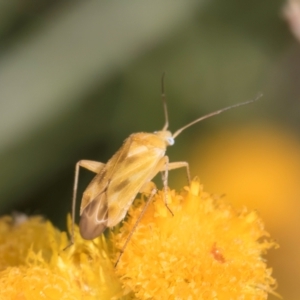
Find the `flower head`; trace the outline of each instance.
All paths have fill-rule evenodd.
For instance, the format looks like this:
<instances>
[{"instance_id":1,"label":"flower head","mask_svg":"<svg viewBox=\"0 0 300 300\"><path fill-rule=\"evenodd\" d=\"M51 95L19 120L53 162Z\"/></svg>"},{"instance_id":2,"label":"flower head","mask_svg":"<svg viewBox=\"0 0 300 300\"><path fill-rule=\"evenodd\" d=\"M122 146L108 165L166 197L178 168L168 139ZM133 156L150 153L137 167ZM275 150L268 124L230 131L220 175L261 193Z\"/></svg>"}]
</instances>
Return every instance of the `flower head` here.
<instances>
[{"instance_id":1,"label":"flower head","mask_svg":"<svg viewBox=\"0 0 300 300\"><path fill-rule=\"evenodd\" d=\"M103 235L92 241L83 240L75 226L75 244L67 248L68 242L66 233L55 229L51 223L39 217L26 218L20 222L10 217L0 218L0 282L1 300L14 299L177 299L267 299L268 293L272 293L276 283L261 255L276 244L270 240L257 213L245 210L237 211L222 199L205 193L198 180L194 180L182 193L177 193L173 190L161 191L155 195L141 218L141 213L148 196L144 195L130 208L128 217L121 226L110 231L107 238ZM120 255L120 250L128 242L116 268L112 265Z\"/></svg>"},{"instance_id":2,"label":"flower head","mask_svg":"<svg viewBox=\"0 0 300 300\"><path fill-rule=\"evenodd\" d=\"M138 299L266 299L268 292L272 292L275 285L275 281L262 256L268 249L275 246L274 242L270 241L269 236L256 212L249 212L245 208L238 212L221 198L215 198L204 192L198 180L194 180L191 184L183 193L179 194L174 191L168 191L167 202L173 214L169 212L164 202L165 198L164 191L158 192L139 223L121 258L116 270L120 277L124 286L133 291ZM127 237L143 208L142 201L135 206L131 208L129 214L130 216L113 238L120 248L126 241Z\"/></svg>"},{"instance_id":3,"label":"flower head","mask_svg":"<svg viewBox=\"0 0 300 300\"><path fill-rule=\"evenodd\" d=\"M0 219L1 240L0 247L0 283L1 299L69 299L110 299L114 296L120 299L121 286L109 257L107 243L103 235L93 241L86 241L81 238L76 227L75 244L63 250L69 243L65 232L60 232L49 222L44 220L40 217L32 217L19 224L15 224L11 217L4 217Z\"/></svg>"}]
</instances>

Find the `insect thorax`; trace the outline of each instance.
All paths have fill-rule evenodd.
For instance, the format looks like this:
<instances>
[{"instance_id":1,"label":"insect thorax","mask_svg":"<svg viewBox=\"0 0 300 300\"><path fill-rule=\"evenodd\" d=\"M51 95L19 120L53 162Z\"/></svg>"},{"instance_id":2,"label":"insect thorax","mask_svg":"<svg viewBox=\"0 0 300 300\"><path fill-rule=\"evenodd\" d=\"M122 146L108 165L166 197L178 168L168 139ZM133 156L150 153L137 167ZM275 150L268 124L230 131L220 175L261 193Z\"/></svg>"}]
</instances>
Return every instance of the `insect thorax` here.
<instances>
[{"instance_id":1,"label":"insect thorax","mask_svg":"<svg viewBox=\"0 0 300 300\"><path fill-rule=\"evenodd\" d=\"M141 145L143 145L150 149L151 148L156 148L163 149L165 150L167 146L172 145L174 144L174 140L170 131L157 131L157 132L151 133L147 133L143 132L132 135L133 140L137 143Z\"/></svg>"}]
</instances>

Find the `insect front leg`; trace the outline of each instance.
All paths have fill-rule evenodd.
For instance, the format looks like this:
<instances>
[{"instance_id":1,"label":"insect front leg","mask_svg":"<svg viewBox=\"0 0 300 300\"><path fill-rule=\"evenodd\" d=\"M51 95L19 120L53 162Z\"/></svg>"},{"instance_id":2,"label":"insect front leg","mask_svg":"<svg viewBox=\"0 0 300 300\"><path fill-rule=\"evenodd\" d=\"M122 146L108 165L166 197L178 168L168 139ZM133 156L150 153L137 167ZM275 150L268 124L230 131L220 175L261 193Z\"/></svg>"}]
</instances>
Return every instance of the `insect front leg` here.
<instances>
[{"instance_id":1,"label":"insect front leg","mask_svg":"<svg viewBox=\"0 0 300 300\"><path fill-rule=\"evenodd\" d=\"M191 181L189 165L188 162L173 162L168 164L168 170L172 170L180 168L186 168L186 173L189 185Z\"/></svg>"},{"instance_id":2,"label":"insect front leg","mask_svg":"<svg viewBox=\"0 0 300 300\"><path fill-rule=\"evenodd\" d=\"M76 163L75 172L74 184L73 189L72 208L72 219L71 236L71 240L70 244L65 248L67 248L74 243L74 229L75 219L76 199L78 186L79 176L80 167L82 167L92 172L97 173L98 173L104 168L105 164L100 162L88 160L81 160Z\"/></svg>"},{"instance_id":3,"label":"insect front leg","mask_svg":"<svg viewBox=\"0 0 300 300\"><path fill-rule=\"evenodd\" d=\"M189 182L190 184L190 177L189 164L186 162L175 162L169 163L169 159L168 156L164 156L163 158L164 162L163 168L161 168L162 177L164 188L164 201L167 208L170 212L173 216L174 215L172 211L168 205L167 201L167 197L168 179L168 173L171 169L172 170L185 167L186 168L187 176Z\"/></svg>"},{"instance_id":4,"label":"insect front leg","mask_svg":"<svg viewBox=\"0 0 300 300\"><path fill-rule=\"evenodd\" d=\"M160 163L164 165L161 167L159 171L160 171L162 175L162 179L164 188L164 201L165 205L169 211L172 215L173 217L174 215L168 204L167 198L168 180L169 162L169 158L168 156L164 156L160 162Z\"/></svg>"}]
</instances>

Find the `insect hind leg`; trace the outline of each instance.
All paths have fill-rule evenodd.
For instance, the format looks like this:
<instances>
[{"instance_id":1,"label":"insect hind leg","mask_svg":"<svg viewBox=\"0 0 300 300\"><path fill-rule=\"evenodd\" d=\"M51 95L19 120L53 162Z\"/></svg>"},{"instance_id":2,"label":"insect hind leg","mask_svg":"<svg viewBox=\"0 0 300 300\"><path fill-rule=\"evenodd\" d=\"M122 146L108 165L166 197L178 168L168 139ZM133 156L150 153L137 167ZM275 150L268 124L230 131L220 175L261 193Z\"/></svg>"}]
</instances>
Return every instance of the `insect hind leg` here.
<instances>
[{"instance_id":1,"label":"insect hind leg","mask_svg":"<svg viewBox=\"0 0 300 300\"><path fill-rule=\"evenodd\" d=\"M139 223L144 215L152 200L154 196L157 192L157 188L156 187L152 189L144 207L142 211L138 217L136 221L125 242L122 248L115 264L115 266L116 268L118 264L128 244L132 237L132 236L136 229Z\"/></svg>"}]
</instances>

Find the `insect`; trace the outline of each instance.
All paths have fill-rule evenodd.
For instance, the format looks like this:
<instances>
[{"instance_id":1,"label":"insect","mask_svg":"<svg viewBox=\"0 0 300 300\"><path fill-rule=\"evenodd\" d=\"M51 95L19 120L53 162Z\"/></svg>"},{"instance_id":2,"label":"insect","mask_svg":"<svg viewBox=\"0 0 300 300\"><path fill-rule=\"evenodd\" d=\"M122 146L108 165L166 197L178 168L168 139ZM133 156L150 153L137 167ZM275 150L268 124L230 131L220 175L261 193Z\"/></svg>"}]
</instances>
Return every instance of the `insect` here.
<instances>
[{"instance_id":1,"label":"insect","mask_svg":"<svg viewBox=\"0 0 300 300\"><path fill-rule=\"evenodd\" d=\"M203 120L235 107L248 104L257 100L260 96L253 100L236 104L216 111L201 117L186 125L179 129L173 134L168 130L169 123L166 100L164 90L164 74L162 77L162 96L165 118L165 123L162 130L151 133L140 132L132 134L126 139L121 147L106 164L101 162L86 160L81 160L76 164L72 204L72 222L71 245L73 242L74 236L75 208L80 166L96 174L84 192L81 203L79 228L81 236L85 239L90 240L96 238L108 227L113 227L123 220L128 210L138 193L145 191L155 176L162 171L164 189L167 190L168 178L168 171L179 168L185 168L189 179L190 179L189 166L187 162L169 162L169 158L165 154L167 147L173 145L176 137L183 131L189 127ZM150 194L152 198L156 191L154 187ZM166 196L165 203L168 208Z\"/></svg>"}]
</instances>

